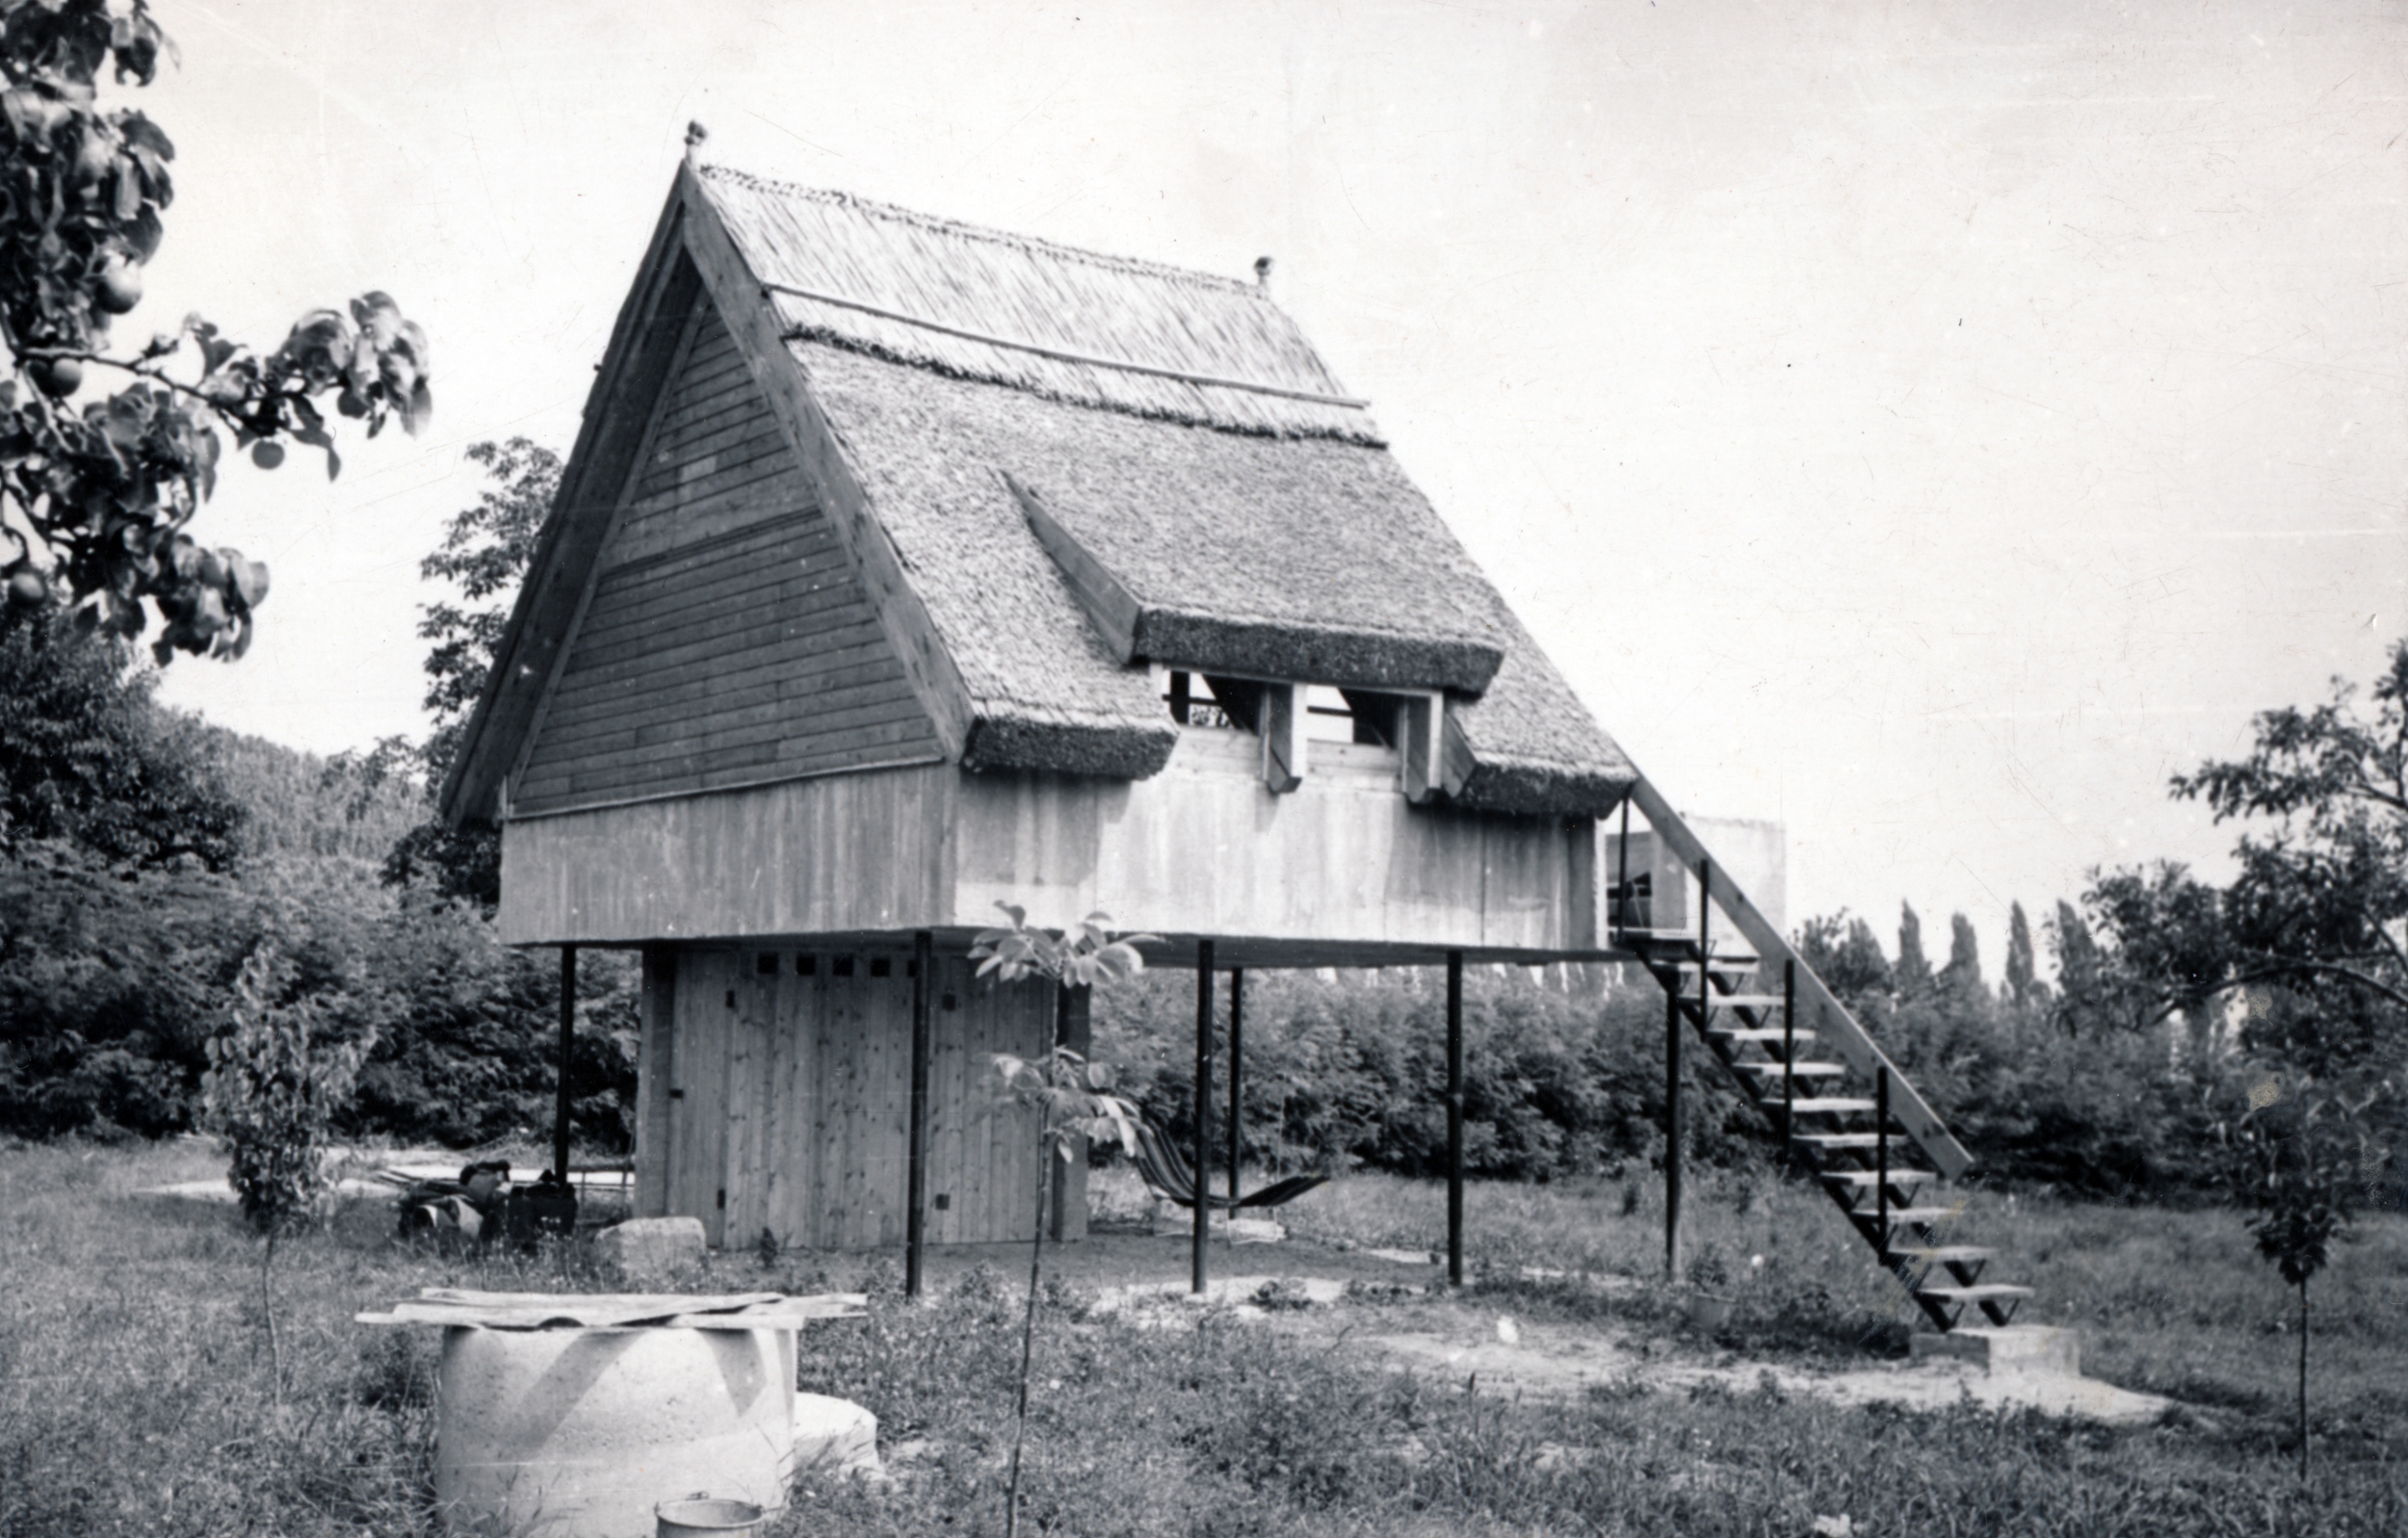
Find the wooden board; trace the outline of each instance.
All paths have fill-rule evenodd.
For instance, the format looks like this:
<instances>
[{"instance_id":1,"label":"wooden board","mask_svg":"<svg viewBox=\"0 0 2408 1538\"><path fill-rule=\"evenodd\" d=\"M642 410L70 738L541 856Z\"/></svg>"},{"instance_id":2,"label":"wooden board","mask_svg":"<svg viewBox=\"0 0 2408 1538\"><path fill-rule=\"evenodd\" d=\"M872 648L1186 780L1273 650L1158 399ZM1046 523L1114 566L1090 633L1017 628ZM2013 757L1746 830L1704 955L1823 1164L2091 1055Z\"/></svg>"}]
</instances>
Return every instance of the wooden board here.
<instances>
[{"instance_id":1,"label":"wooden board","mask_svg":"<svg viewBox=\"0 0 2408 1538\"><path fill-rule=\"evenodd\" d=\"M661 1216L668 1212L667 1152L671 1135L671 1049L675 1024L675 949L658 945L644 948L641 982L638 1115L634 1213L639 1216Z\"/></svg>"},{"instance_id":2,"label":"wooden board","mask_svg":"<svg viewBox=\"0 0 2408 1538\"><path fill-rule=\"evenodd\" d=\"M797 1328L812 1320L860 1316L866 1310L866 1293L834 1293L796 1296L766 1292L715 1295L678 1294L561 1294L479 1291L428 1288L415 1299L396 1303L388 1312L356 1314L355 1322L383 1325L409 1324L509 1329L660 1327L700 1329Z\"/></svg>"},{"instance_id":3,"label":"wooden board","mask_svg":"<svg viewBox=\"0 0 2408 1538\"><path fill-rule=\"evenodd\" d=\"M748 791L667 799L507 823L502 837L505 878L498 923L507 944L610 943L909 930L947 924L952 904L946 832L959 777L950 767L929 766L780 783Z\"/></svg>"}]
</instances>

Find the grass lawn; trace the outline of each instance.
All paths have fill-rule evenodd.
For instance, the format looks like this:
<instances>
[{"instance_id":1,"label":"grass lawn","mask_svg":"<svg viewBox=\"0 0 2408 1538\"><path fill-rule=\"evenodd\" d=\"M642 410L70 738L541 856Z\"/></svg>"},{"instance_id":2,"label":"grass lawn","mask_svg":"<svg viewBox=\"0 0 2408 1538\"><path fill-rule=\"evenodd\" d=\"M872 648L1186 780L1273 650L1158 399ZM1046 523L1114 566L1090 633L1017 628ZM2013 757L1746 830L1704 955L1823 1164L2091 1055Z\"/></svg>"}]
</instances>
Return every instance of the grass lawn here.
<instances>
[{"instance_id":1,"label":"grass lawn","mask_svg":"<svg viewBox=\"0 0 2408 1538\"><path fill-rule=\"evenodd\" d=\"M1849 1516L1856 1534L2396 1534L2408 1530L2408 1221L2376 1219L2316 1286L2316 1473L2301 1487L2288 1440L2292 1301L2228 1212L2170 1212L1976 1198L1976 1228L2010 1276L2039 1288L2034 1317L2080 1326L2091 1373L2205 1407L2140 1429L2108 1429L2030 1413L1841 1407L1779 1390L1601 1385L1570 1400L1498 1397L1439 1371L1403 1372L1365 1342L1400 1318L1454 1312L1658 1335L1666 1353L1838 1360L1896 1347L1895 1305L1828 1204L1808 1190L1706 1180L1693 1208L1695 1242L1715 1244L1748 1276L1732 1335L1708 1343L1673 1332L1662 1289L1526 1278L1522 1266L1647 1277L1661 1268L1661 1211L1643 1184L1473 1188L1468 1224L1480 1283L1459 1301L1365 1286L1340 1306L1265 1323L1201 1310L1164 1329L1088 1315L1084 1286L1117 1264L1183 1276L1185 1248L1174 1240L1117 1240L1066 1250L1039 1326L1026 1518L1034 1530L1083 1534L1809 1533L1817 1517ZM0 1535L431 1533L432 1339L353 1325L352 1314L432 1285L538 1288L560 1280L543 1266L445 1262L398 1245L382 1207L359 1207L279 1253L276 1286L288 1373L277 1395L259 1317L257 1246L230 1211L133 1196L139 1186L217 1173L205 1145L0 1147ZM837 1534L996 1533L1016 1337L1019 1252L944 1257L933 1302L913 1308L892 1294L892 1260L745 1253L720 1259L712 1284L807 1290L867 1273L877 1288L869 1318L819 1326L804 1338L802 1386L860 1400L878 1415L893 1486L801 1493L783 1531ZM1216 1255L1216 1265L1369 1277L1371 1248L1425 1249L1444 1239L1443 1191L1421 1183L1355 1176L1290 1207L1291 1244ZM1099 1179L1105 1207L1129 1205L1125 1184Z\"/></svg>"}]
</instances>

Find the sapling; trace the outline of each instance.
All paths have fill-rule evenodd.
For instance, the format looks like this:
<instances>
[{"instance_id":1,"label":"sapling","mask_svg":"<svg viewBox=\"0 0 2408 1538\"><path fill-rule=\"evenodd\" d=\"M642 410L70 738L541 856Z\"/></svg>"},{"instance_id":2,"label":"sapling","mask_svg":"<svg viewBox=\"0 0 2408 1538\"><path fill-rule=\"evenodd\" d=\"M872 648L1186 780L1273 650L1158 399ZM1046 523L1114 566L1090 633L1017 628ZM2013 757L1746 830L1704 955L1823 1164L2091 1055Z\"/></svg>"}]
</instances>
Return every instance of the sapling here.
<instances>
[{"instance_id":1,"label":"sapling","mask_svg":"<svg viewBox=\"0 0 2408 1538\"><path fill-rule=\"evenodd\" d=\"M2235 1124L2231 1137L2238 1158L2238 1175L2258 1211L2247 1222L2261 1253L2298 1292L2297 1415L2301 1479L2309 1473L2308 1369L2310 1326L2308 1281L2328 1263L2331 1245L2347 1235L2360 1197L2387 1157L2369 1134L2367 1114L2379 1097L2379 1088L2368 1087L2354 1094L2301 1077L2287 1084L2270 1074L2249 1086L2249 1108Z\"/></svg>"},{"instance_id":2,"label":"sapling","mask_svg":"<svg viewBox=\"0 0 2408 1538\"><path fill-rule=\"evenodd\" d=\"M230 1027L207 1042L208 1068L202 1078L204 1125L217 1134L230 1160L228 1177L244 1215L262 1236L261 1294L276 1398L281 1399L283 1366L272 1287L273 1263L278 1237L314 1219L329 1187L324 1159L332 1117L349 1099L374 1037L336 1041L323 1038L329 1002L322 995L294 995L294 967L271 940L262 942L246 960L238 979Z\"/></svg>"},{"instance_id":3,"label":"sapling","mask_svg":"<svg viewBox=\"0 0 2408 1538\"><path fill-rule=\"evenodd\" d=\"M1036 1310L1040 1288L1047 1202L1057 1161L1065 1167L1084 1155L1086 1139L1114 1136L1133 1158L1137 1152L1136 1107L1113 1092L1115 1079L1109 1065L1090 1062L1059 1042L1035 1060L1006 1055L994 1056L994 1064L1008 1098L1037 1112L1045 1156L1039 1159L1035 1196L1035 1228L1017 1382L1012 1444L1008 1479L1007 1538L1016 1538L1019 1486ZM1066 933L1028 925L1023 908L1000 903L1011 925L984 930L976 939L970 955L981 962L979 973L1008 982L1034 976L1052 978L1060 993L1128 978L1142 971L1143 959L1134 943L1153 936L1111 937L1108 915L1093 912Z\"/></svg>"}]
</instances>

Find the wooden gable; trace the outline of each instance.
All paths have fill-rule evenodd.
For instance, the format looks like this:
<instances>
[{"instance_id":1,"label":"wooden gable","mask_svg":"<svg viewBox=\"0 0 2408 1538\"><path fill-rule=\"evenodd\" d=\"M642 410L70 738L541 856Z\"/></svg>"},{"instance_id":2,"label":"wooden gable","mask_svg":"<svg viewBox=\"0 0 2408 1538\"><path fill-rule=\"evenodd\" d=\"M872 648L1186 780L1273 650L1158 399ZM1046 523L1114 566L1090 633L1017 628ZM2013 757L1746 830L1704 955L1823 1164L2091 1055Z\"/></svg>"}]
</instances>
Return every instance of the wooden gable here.
<instances>
[{"instance_id":1,"label":"wooden gable","mask_svg":"<svg viewBox=\"0 0 2408 1538\"><path fill-rule=\"evenodd\" d=\"M557 676L552 681L510 791L510 814L523 817L869 768L941 760L941 744L792 445L707 294L696 297Z\"/></svg>"}]
</instances>

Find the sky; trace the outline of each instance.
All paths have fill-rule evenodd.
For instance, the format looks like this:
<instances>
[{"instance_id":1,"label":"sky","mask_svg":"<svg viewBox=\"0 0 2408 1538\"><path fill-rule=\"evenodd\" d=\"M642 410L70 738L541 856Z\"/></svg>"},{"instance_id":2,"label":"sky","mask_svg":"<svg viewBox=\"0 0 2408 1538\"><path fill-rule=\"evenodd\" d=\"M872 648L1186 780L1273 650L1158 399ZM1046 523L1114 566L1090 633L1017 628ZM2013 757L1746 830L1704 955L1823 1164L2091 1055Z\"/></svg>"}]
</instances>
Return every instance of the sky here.
<instances>
[{"instance_id":1,"label":"sky","mask_svg":"<svg viewBox=\"0 0 2408 1538\"><path fill-rule=\"evenodd\" d=\"M196 311L269 349L302 310L381 287L432 333L437 415L422 437L346 442L344 475L328 483L312 456L226 475L198 530L273 566L257 645L234 665L178 659L162 695L227 725L325 753L423 729L418 561L483 485L466 446L517 433L564 451L693 119L709 128L706 159L1055 240L1244 276L1269 253L1275 291L1602 723L1684 811L1785 822L1792 919L1848 906L1889 937L1904 899L1932 925L1967 912L1995 977L2011 899L2040 913L2100 866L2173 857L2217 874L2234 832L2165 794L2170 773L2246 747L2252 713L2371 676L2408 624L2408 9L2387 4L840 4L155 0L182 57L149 91L121 90L175 138L177 199L128 339Z\"/></svg>"}]
</instances>

